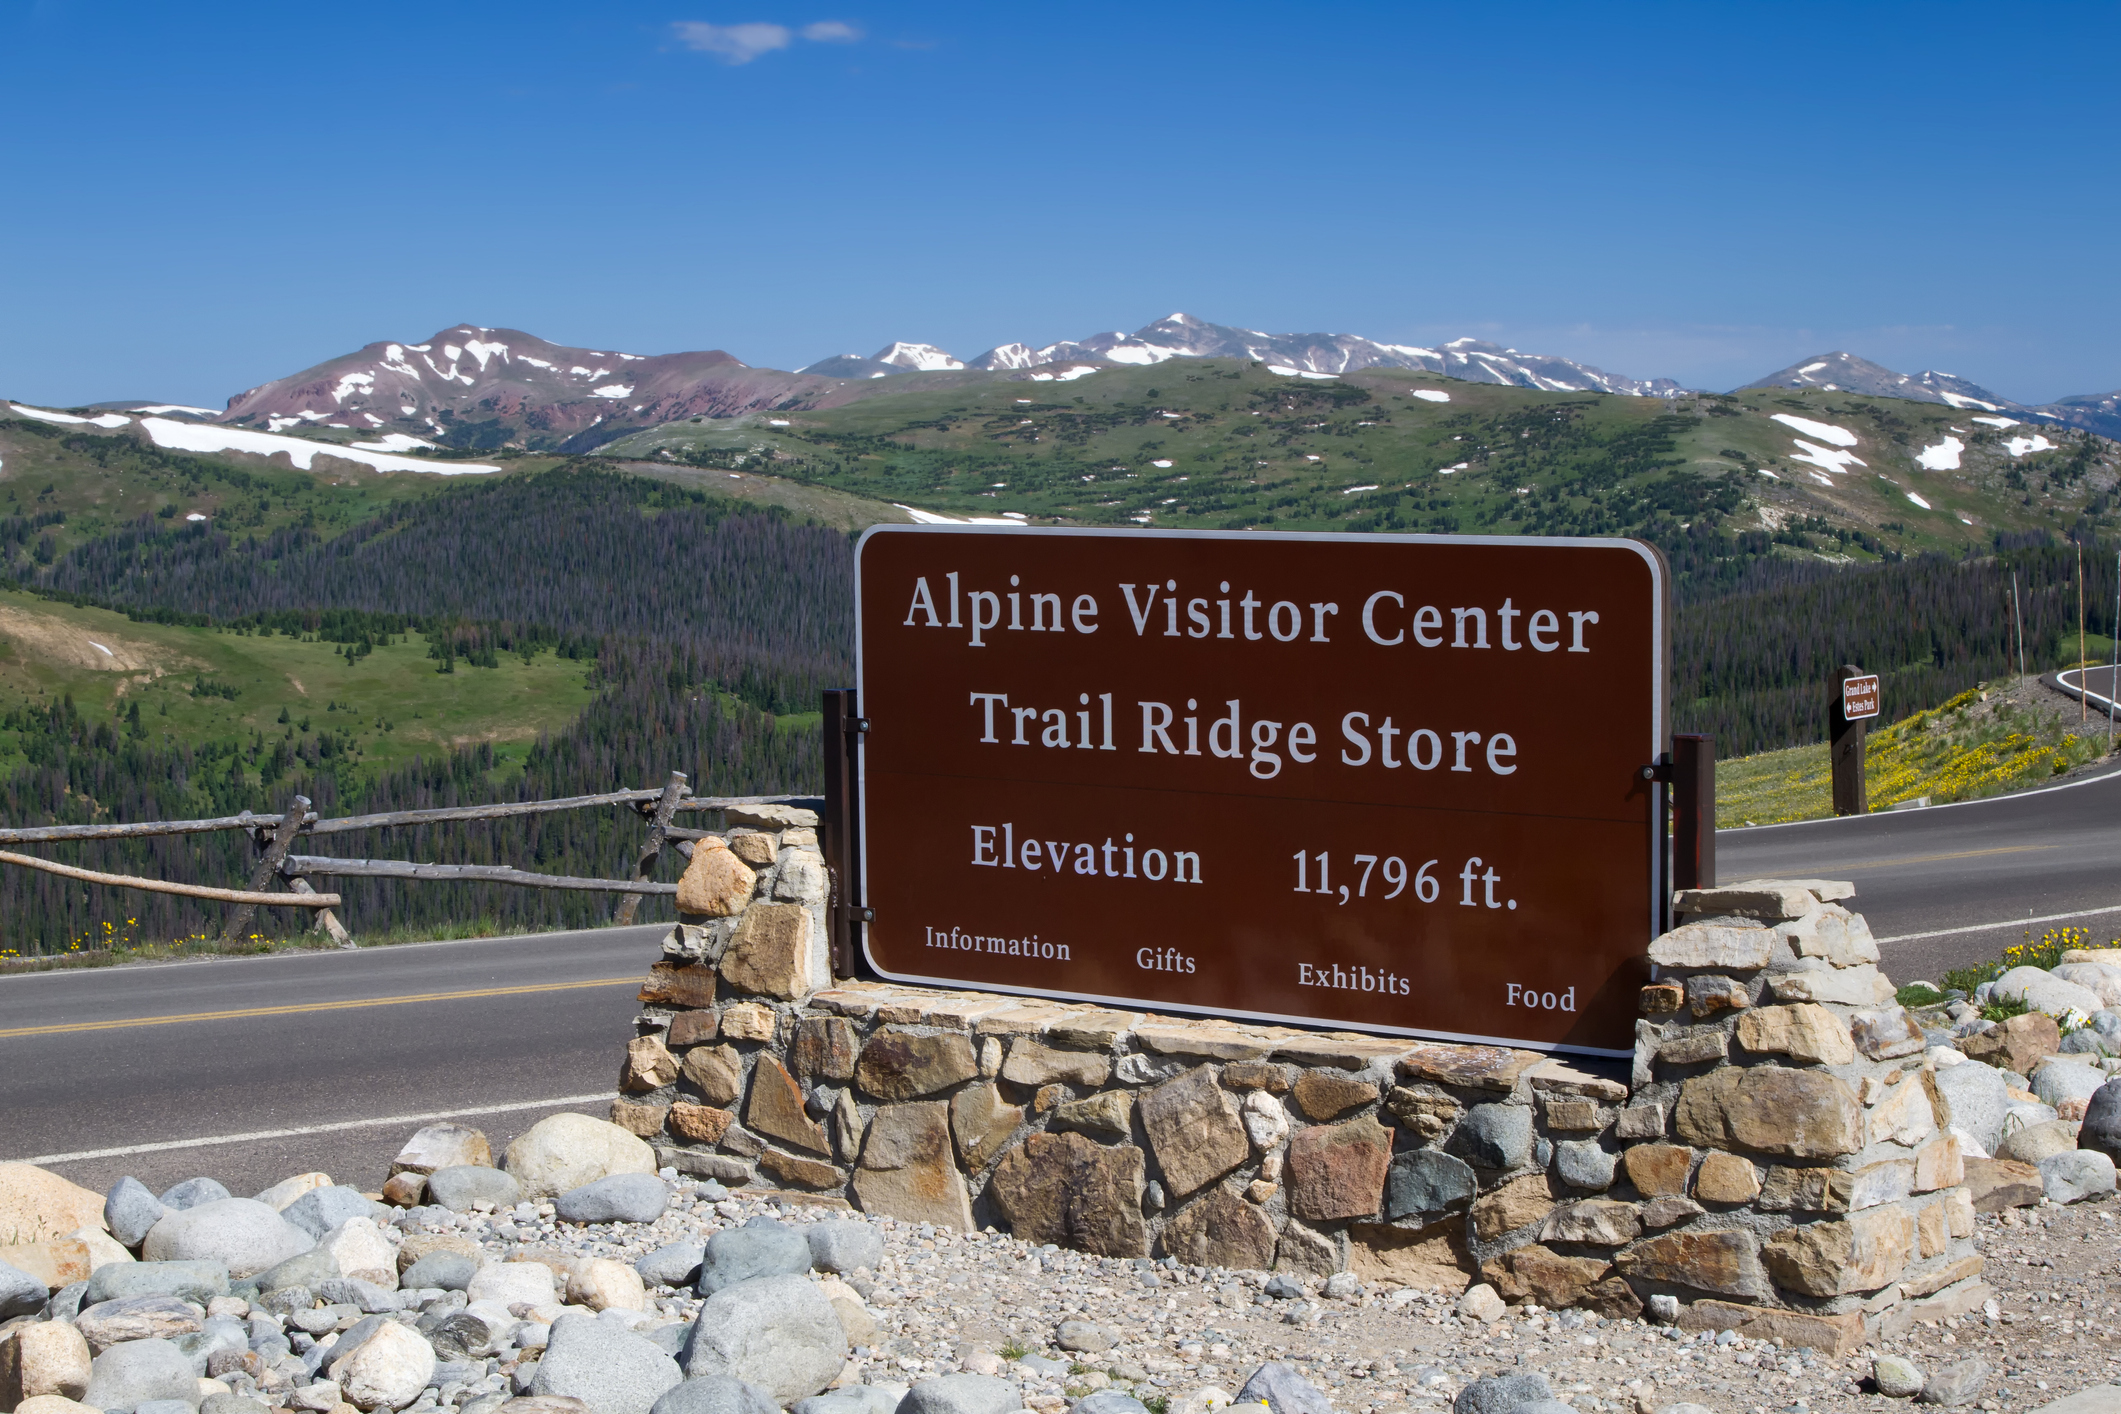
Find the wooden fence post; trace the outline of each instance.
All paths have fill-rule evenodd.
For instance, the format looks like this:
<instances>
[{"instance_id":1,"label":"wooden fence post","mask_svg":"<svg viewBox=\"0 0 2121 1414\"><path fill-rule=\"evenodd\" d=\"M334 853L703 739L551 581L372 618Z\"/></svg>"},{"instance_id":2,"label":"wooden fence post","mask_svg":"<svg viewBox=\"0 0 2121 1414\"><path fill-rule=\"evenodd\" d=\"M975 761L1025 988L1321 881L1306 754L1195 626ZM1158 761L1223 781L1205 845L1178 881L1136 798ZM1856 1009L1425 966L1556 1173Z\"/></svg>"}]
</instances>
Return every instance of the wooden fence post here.
<instances>
[{"instance_id":1,"label":"wooden fence post","mask_svg":"<svg viewBox=\"0 0 2121 1414\"><path fill-rule=\"evenodd\" d=\"M298 795L275 828L250 878L248 888L254 892L262 891L280 871L280 867L296 838L308 825L309 799ZM223 947L234 944L255 915L256 905L242 903L230 916L221 938Z\"/></svg>"},{"instance_id":2,"label":"wooden fence post","mask_svg":"<svg viewBox=\"0 0 2121 1414\"><path fill-rule=\"evenodd\" d=\"M324 932L341 948L351 948L355 946L349 933L330 908L317 909L314 926L316 930ZM288 878L287 882L292 893L311 896L316 892L305 877L296 875Z\"/></svg>"},{"instance_id":3,"label":"wooden fence post","mask_svg":"<svg viewBox=\"0 0 2121 1414\"><path fill-rule=\"evenodd\" d=\"M1673 737L1672 827L1673 889L1714 888L1716 880L1715 845L1715 760L1712 736L1677 733Z\"/></svg>"},{"instance_id":4,"label":"wooden fence post","mask_svg":"<svg viewBox=\"0 0 2121 1414\"><path fill-rule=\"evenodd\" d=\"M827 689L821 694L825 779L825 808L821 822L821 842L831 886L828 907L828 930L834 976L842 979L856 976L857 937L864 916L860 906L860 844L858 827L859 750L867 722L858 716L856 694L852 689Z\"/></svg>"},{"instance_id":5,"label":"wooden fence post","mask_svg":"<svg viewBox=\"0 0 2121 1414\"><path fill-rule=\"evenodd\" d=\"M686 792L689 780L685 773L672 770L654 810L646 839L637 856L634 874L635 882L648 882L652 877L679 802ZM614 911L613 925L622 926L633 924L642 894L625 894Z\"/></svg>"}]
</instances>

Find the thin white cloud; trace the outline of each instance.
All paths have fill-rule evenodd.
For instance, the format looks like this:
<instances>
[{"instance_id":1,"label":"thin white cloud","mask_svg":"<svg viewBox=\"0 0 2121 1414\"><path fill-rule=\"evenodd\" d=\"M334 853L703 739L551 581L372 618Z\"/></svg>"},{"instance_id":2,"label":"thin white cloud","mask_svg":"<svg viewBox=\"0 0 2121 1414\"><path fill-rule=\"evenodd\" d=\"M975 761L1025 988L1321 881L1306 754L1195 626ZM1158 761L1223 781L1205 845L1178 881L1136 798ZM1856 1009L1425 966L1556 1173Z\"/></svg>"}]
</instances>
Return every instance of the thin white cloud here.
<instances>
[{"instance_id":1,"label":"thin white cloud","mask_svg":"<svg viewBox=\"0 0 2121 1414\"><path fill-rule=\"evenodd\" d=\"M781 24L759 22L719 25L702 22L677 22L672 27L678 42L695 51L711 54L732 66L747 64L767 53L789 48L797 37L809 42L849 44L864 38L862 32L853 25L835 19L810 23L797 30Z\"/></svg>"},{"instance_id":2,"label":"thin white cloud","mask_svg":"<svg viewBox=\"0 0 2121 1414\"><path fill-rule=\"evenodd\" d=\"M678 22L673 27L679 41L689 48L714 55L730 65L745 65L763 54L788 47L794 37L788 26L759 22L723 26L699 22Z\"/></svg>"}]
</instances>

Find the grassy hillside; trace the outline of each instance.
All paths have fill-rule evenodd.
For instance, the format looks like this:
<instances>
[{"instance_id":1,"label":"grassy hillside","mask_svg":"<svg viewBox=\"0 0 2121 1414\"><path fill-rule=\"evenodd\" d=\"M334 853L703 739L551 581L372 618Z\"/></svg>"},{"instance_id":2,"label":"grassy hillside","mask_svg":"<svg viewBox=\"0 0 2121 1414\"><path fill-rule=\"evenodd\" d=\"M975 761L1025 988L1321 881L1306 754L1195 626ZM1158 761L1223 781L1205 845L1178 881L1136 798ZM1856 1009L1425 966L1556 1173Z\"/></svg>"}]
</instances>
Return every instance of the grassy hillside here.
<instances>
[{"instance_id":1,"label":"grassy hillside","mask_svg":"<svg viewBox=\"0 0 2121 1414\"><path fill-rule=\"evenodd\" d=\"M1279 376L1254 363L1190 359L1144 368L1114 368L1063 384L953 374L944 387L911 375L903 386L842 407L673 423L613 442L603 454L770 474L955 514L1019 514L1031 520L1233 528L1670 534L1703 519L1766 532L1790 548L1848 557L1988 544L1994 533L2112 520L2115 446L2077 434L2045 433L2059 448L2012 457L2006 444L2031 429L1987 427L1948 407L1844 394L1773 389L1663 401L1592 394L1557 394L1377 369L1330 380ZM1960 444L1958 470L1924 470L1919 455L1953 438ZM1774 421L1778 414L1830 427L1827 435ZM1823 459L1799 441L1866 463Z\"/></svg>"},{"instance_id":2,"label":"grassy hillside","mask_svg":"<svg viewBox=\"0 0 2121 1414\"><path fill-rule=\"evenodd\" d=\"M70 699L84 717L127 739L225 745L245 759L248 777L265 788L304 766L336 770L344 779L390 771L419 754L432 758L473 743L492 743L498 770L518 767L541 732L557 731L575 718L593 697L587 663L550 654L496 654L489 669L458 657L445 674L417 631L390 636L365 654L347 658L344 645L303 637L137 622L115 611L67 606L20 593L0 592L0 778L29 763L30 735L19 728L17 713Z\"/></svg>"}]
</instances>

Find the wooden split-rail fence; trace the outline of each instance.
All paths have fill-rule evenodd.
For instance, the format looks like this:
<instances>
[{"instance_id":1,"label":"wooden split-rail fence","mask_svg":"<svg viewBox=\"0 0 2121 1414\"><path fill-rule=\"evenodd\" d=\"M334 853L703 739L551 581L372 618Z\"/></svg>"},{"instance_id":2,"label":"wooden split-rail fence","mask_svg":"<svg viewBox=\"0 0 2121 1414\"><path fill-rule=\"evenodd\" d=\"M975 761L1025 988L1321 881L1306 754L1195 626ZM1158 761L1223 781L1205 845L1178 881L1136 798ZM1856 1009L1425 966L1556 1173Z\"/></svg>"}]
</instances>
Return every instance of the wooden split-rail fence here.
<instances>
[{"instance_id":1,"label":"wooden split-rail fence","mask_svg":"<svg viewBox=\"0 0 2121 1414\"><path fill-rule=\"evenodd\" d=\"M176 821L0 828L0 846L177 835L240 830L250 833L259 853L245 888L222 888L89 870L12 849L0 849L0 862L98 885L226 902L235 906L221 933L224 943L240 939L260 906L315 910L317 925L344 947L352 941L334 911L343 905L342 894L317 890L310 879L361 877L437 882L480 882L522 887L621 894L612 920L616 924L632 923L642 896L675 894L677 885L652 880L662 850L669 846L689 857L693 843L710 833L674 823L680 813L794 802L821 805L815 797L790 795L707 797L690 795L687 775L673 771L661 789L627 790L559 799L399 811L325 819L310 809L309 799L295 795L285 813ZM339 858L293 853L296 843L321 836L390 827L496 819L611 806L627 807L641 816L647 828L626 880L548 875L502 866ZM275 880L287 891L271 891Z\"/></svg>"}]
</instances>

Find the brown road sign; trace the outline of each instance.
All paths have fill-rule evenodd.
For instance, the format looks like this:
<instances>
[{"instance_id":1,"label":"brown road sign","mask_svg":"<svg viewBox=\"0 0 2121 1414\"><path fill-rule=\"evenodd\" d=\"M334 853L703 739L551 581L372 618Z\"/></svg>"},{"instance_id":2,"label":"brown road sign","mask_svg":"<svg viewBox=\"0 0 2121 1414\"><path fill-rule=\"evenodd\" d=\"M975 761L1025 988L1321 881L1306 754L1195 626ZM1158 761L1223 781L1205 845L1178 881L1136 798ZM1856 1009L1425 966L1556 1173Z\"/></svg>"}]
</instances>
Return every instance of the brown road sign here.
<instances>
[{"instance_id":1,"label":"brown road sign","mask_svg":"<svg viewBox=\"0 0 2121 1414\"><path fill-rule=\"evenodd\" d=\"M1842 684L1842 714L1845 720L1852 721L1874 718L1880 714L1880 679L1877 674L1847 677Z\"/></svg>"},{"instance_id":2,"label":"brown road sign","mask_svg":"<svg viewBox=\"0 0 2121 1414\"><path fill-rule=\"evenodd\" d=\"M1636 999L1664 888L1654 788L1641 773L1666 748L1667 584L1661 556L1640 541L877 526L858 549L858 686L865 719L861 791L866 958L882 977L1140 1006L1610 1054L1631 1053Z\"/></svg>"}]
</instances>

